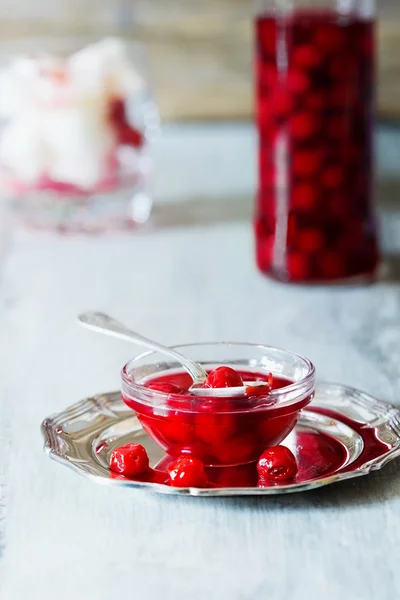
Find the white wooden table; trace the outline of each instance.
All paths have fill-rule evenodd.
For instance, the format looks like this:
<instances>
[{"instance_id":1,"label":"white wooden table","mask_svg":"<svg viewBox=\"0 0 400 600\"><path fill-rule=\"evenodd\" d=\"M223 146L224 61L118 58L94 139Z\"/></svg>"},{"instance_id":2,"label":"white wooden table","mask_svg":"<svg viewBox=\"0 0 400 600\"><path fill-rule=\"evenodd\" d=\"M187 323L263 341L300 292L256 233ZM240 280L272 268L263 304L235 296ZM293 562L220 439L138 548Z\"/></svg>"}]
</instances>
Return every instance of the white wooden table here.
<instances>
[{"instance_id":1,"label":"white wooden table","mask_svg":"<svg viewBox=\"0 0 400 600\"><path fill-rule=\"evenodd\" d=\"M253 259L251 230L246 218L248 204L230 196L251 192L253 177L251 164L252 136L247 127L223 127L205 135L200 130L170 129L160 150L159 198L184 198L190 186L203 200L175 208L173 223L142 234L91 239L24 236L16 232L4 239L0 278L0 594L1 600L86 600L135 599L298 600L384 600L400 597L400 462L391 463L381 473L314 492L277 498L209 499L162 497L137 491L96 486L45 457L39 427L43 418L86 396L118 388L120 366L135 352L129 346L79 329L73 318L82 309L95 308L107 311L166 344L225 339L271 343L308 355L315 362L320 378L354 385L400 406L400 271L370 288L300 288L272 283L257 273ZM384 205L384 237L386 249L400 253L400 207L390 202L390 187ZM381 139L381 171L388 176L395 174L399 140L388 131ZM184 155L189 154L193 164L184 168ZM192 146L186 144L189 134L198 136ZM218 164L218 153L226 147L225 159ZM202 164L196 159L203 143ZM212 198L214 190L226 199Z\"/></svg>"}]
</instances>

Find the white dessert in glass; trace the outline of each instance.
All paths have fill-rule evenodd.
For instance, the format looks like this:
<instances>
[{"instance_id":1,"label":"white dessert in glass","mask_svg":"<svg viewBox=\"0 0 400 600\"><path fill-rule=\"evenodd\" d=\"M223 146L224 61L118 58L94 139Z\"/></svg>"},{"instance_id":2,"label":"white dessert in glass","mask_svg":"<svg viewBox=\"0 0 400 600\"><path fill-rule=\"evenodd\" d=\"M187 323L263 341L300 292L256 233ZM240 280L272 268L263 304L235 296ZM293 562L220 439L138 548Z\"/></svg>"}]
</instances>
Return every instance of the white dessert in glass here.
<instances>
[{"instance_id":1,"label":"white dessert in glass","mask_svg":"<svg viewBox=\"0 0 400 600\"><path fill-rule=\"evenodd\" d=\"M14 204L22 210L26 221L34 226L56 228L63 230L98 231L129 227L147 220L150 214L152 202L150 190L151 164L150 139L158 125L156 108L148 93L147 83L140 69L136 45L136 58L131 56L133 46L112 38L80 46L74 51L52 49L44 51L38 43L39 52L24 51L14 54L0 69L0 179L3 195L13 198Z\"/></svg>"}]
</instances>

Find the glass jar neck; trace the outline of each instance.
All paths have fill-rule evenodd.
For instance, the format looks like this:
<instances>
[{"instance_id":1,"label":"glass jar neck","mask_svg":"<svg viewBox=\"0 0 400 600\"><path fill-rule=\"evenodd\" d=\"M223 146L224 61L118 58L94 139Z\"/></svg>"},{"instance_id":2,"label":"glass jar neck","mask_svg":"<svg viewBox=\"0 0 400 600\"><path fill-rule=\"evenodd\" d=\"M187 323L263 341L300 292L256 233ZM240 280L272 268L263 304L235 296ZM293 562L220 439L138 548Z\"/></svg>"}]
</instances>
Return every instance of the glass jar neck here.
<instances>
[{"instance_id":1,"label":"glass jar neck","mask_svg":"<svg viewBox=\"0 0 400 600\"><path fill-rule=\"evenodd\" d=\"M365 20L374 18L376 14L376 0L254 0L256 14L262 14L269 13L283 16L288 15L298 10L329 10L344 16L356 16Z\"/></svg>"}]
</instances>

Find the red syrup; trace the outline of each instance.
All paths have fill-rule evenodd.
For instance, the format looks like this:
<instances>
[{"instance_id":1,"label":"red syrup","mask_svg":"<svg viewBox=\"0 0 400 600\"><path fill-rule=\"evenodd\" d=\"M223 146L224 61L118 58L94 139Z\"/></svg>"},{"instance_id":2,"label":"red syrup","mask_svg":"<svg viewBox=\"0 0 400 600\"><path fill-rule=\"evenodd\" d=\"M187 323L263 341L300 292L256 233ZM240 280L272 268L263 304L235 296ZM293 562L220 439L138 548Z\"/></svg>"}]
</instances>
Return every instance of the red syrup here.
<instances>
[{"instance_id":1,"label":"red syrup","mask_svg":"<svg viewBox=\"0 0 400 600\"><path fill-rule=\"evenodd\" d=\"M109 115L109 119L117 138L118 144L132 146L139 148L144 144L144 135L130 124L126 112L126 104L124 99L115 99L110 104Z\"/></svg>"},{"instance_id":2,"label":"red syrup","mask_svg":"<svg viewBox=\"0 0 400 600\"><path fill-rule=\"evenodd\" d=\"M312 400L312 394L288 406L280 406L267 394L263 397L259 396L247 397L245 387L243 398L216 398L194 396L188 392L193 380L186 372L180 371L153 378L144 385L150 389L167 393L160 407L154 397L149 405L130 397L123 396L124 402L135 411L143 428L150 437L170 455L176 457L185 455L200 459L206 466L234 466L256 461L267 447L279 444L291 431L299 418L300 410ZM259 380L271 383L269 373L239 372L239 373L243 380ZM273 377L272 388L277 389L283 388L293 382L279 377Z\"/></svg>"},{"instance_id":3,"label":"red syrup","mask_svg":"<svg viewBox=\"0 0 400 600\"><path fill-rule=\"evenodd\" d=\"M344 466L347 458L346 448L337 440L327 435L315 432L299 431L296 434L296 444L295 456L298 470L296 476L291 480L279 482L260 480L257 468L257 463L228 467L214 468L206 468L207 477L210 483L209 487L223 488L266 487L304 483L332 475ZM159 473L167 473L168 466L175 460L171 457L166 456L156 465Z\"/></svg>"},{"instance_id":4,"label":"red syrup","mask_svg":"<svg viewBox=\"0 0 400 600\"><path fill-rule=\"evenodd\" d=\"M289 16L278 18L265 14L256 20L256 117L259 136L259 182L255 218L256 253L258 266L262 272L280 280L292 282L315 282L337 280L361 276L372 280L379 261L376 226L373 208L373 153L372 130L374 99L374 23L354 17L345 17L329 11L298 10Z\"/></svg>"},{"instance_id":5,"label":"red syrup","mask_svg":"<svg viewBox=\"0 0 400 600\"><path fill-rule=\"evenodd\" d=\"M375 429L365 429L365 424L353 420L340 414L340 421L352 428L362 437L364 447L360 456L351 462L348 462L348 452L344 444L339 440L317 431L300 428L293 433L289 445L296 459L297 471L295 478L289 481L279 482L260 480L256 462L232 467L206 467L207 484L203 481L201 487L216 488L244 488L269 487L279 485L305 484L333 475L338 472L343 473L353 471L366 462L379 456L390 447L380 439ZM130 482L170 485L170 471L176 461L174 457L166 455L152 468L149 467L146 471L131 478L117 473L110 472L110 478ZM313 407L312 412L337 419L338 415L333 411L318 407ZM97 454L106 451L108 445L102 443L96 450Z\"/></svg>"}]
</instances>

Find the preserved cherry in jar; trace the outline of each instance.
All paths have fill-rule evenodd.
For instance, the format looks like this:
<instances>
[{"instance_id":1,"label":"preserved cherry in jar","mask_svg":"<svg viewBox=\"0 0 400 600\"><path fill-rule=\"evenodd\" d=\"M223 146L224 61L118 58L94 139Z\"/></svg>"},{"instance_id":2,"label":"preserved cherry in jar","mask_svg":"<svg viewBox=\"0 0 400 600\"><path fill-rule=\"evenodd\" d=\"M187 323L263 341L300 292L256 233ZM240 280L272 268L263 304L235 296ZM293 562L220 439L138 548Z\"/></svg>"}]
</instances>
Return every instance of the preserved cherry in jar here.
<instances>
[{"instance_id":1,"label":"preserved cherry in jar","mask_svg":"<svg viewBox=\"0 0 400 600\"><path fill-rule=\"evenodd\" d=\"M330 0L307 6L302 2L262 2L255 23L256 53L256 118L259 140L258 167L259 172L255 216L255 230L257 263L262 272L282 281L295 282L320 282L353 278L372 280L376 272L379 256L373 193L374 152L373 147L374 86L374 18L370 0L354 0L346 13L342 3Z\"/></svg>"}]
</instances>

